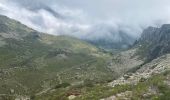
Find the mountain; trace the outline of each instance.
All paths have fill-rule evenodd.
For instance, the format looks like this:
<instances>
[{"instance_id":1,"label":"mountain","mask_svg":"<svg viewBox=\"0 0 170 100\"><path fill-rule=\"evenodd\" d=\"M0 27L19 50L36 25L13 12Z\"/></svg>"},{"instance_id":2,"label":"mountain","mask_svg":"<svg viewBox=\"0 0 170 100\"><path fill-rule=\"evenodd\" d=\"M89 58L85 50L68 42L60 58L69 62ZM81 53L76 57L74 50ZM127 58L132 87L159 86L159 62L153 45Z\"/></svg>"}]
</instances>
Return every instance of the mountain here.
<instances>
[{"instance_id":1,"label":"mountain","mask_svg":"<svg viewBox=\"0 0 170 100\"><path fill-rule=\"evenodd\" d=\"M163 24L165 25L161 25L163 26L159 28L151 27L148 28L143 31L142 35L137 44L138 44L139 48L139 52L137 52L143 56L146 56L149 61L154 59L165 54L170 53L170 24Z\"/></svg>"},{"instance_id":2,"label":"mountain","mask_svg":"<svg viewBox=\"0 0 170 100\"><path fill-rule=\"evenodd\" d=\"M116 68L120 70L122 68L125 70L123 75L120 75L120 77L106 84L95 85L95 86L90 88L86 87L85 87L81 90L84 94L78 96L73 100L91 100L89 99L98 100L169 100L170 98L170 65L169 41L170 37L169 36L170 25L166 24L164 25L163 26L159 28L149 27L143 31L143 34L142 34L140 39L136 41L133 47L128 50L124 51L112 56L115 61L113 61L111 65L116 67L115 63L119 63L117 67ZM126 71L128 66L130 66L131 64L130 70ZM119 72L118 70L114 69L114 71Z\"/></svg>"},{"instance_id":3,"label":"mountain","mask_svg":"<svg viewBox=\"0 0 170 100\"><path fill-rule=\"evenodd\" d=\"M108 84L109 86L113 87L110 91L112 91L110 96L103 95L103 99L100 100L120 100L124 99L135 100L169 100L170 98L170 70L170 51L169 46L170 32L170 25L168 24L164 24L159 28L153 27L149 27L143 31L143 32L140 39L136 42L133 48L136 48L136 52L135 55L139 55L139 59L143 59L144 63L139 66L133 68L117 79L113 81ZM110 94L110 92L109 91L102 91L103 92L109 92L106 94Z\"/></svg>"},{"instance_id":4,"label":"mountain","mask_svg":"<svg viewBox=\"0 0 170 100\"><path fill-rule=\"evenodd\" d=\"M170 29L170 25L166 24L159 28L151 27L144 30L140 38L134 44L131 48L112 53L104 51L85 41L69 36L55 36L39 32L28 27L19 22L4 16L0 16L0 87L0 100L23 100L27 99L36 100L113 100L111 99L120 100L124 99L135 100L169 100L170 88L170 71L169 73L170 67L170 55L169 44L170 34L169 36ZM123 33L117 34L117 35L122 37L120 40L128 41L128 37ZM125 44L125 42L118 42L118 44ZM106 45L101 43L100 45Z\"/></svg>"},{"instance_id":5,"label":"mountain","mask_svg":"<svg viewBox=\"0 0 170 100\"><path fill-rule=\"evenodd\" d=\"M101 25L96 25L89 33L88 31L89 35L88 33L87 35L83 37L84 40L94 45L95 45L100 48L108 50L118 50L127 48L133 44L135 40L135 38L124 31L123 30L123 29L116 30L115 28L105 24Z\"/></svg>"},{"instance_id":6,"label":"mountain","mask_svg":"<svg viewBox=\"0 0 170 100\"><path fill-rule=\"evenodd\" d=\"M0 99L6 100L17 98L23 98L19 96L42 95L44 91L51 90L61 86L68 87L73 86L77 84L84 84L84 81L89 80L93 80L93 82L98 82L102 81L105 82L114 78L115 77L111 77L117 74L111 71L107 68L107 63L111 58L110 53L104 53L94 46L86 42L76 38L68 36L55 36L42 33L36 31L12 19L8 18L4 16L0 16L0 76Z\"/></svg>"},{"instance_id":7,"label":"mountain","mask_svg":"<svg viewBox=\"0 0 170 100\"><path fill-rule=\"evenodd\" d=\"M57 36L41 33L26 26L21 23L9 18L5 16L0 16L0 71L0 99L11 99L34 98L42 100L42 98L53 98L51 95L54 93L54 99L68 98L69 95L68 92L77 91L78 87L82 89L85 87L90 87L96 84L106 83L122 75L127 71L132 68L138 66L144 62L135 58L138 56L133 56L135 50L124 51L114 55L108 52L104 51L104 52L97 48L97 47L79 39L69 36ZM52 94L47 94L50 92Z\"/></svg>"}]
</instances>

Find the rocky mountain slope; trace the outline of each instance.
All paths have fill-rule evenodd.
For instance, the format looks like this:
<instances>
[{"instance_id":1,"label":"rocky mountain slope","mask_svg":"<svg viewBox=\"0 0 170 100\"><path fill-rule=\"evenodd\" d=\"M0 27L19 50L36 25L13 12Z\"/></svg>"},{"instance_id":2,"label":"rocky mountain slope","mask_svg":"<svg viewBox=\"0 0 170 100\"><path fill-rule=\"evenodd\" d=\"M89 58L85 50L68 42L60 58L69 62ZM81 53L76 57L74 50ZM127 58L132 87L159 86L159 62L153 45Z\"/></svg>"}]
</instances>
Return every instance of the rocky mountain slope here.
<instances>
[{"instance_id":1,"label":"rocky mountain slope","mask_svg":"<svg viewBox=\"0 0 170 100\"><path fill-rule=\"evenodd\" d=\"M169 38L170 28L170 24L166 24L159 28L150 27L144 31L141 37L138 41L135 48L137 47L138 48L136 53L139 53L139 56L145 57L146 59L144 63L138 67L129 71L121 77L117 79L110 83L109 82L109 86L111 86L115 88L117 87L126 85L126 89L123 89L122 91L115 93L111 96L107 98L100 100L120 100L125 99L130 100L134 99L135 100L169 100L170 98L169 94L170 94L169 88L170 86L169 80L170 72L170 56L169 51L170 53L169 46L169 42L170 36Z\"/></svg>"},{"instance_id":2,"label":"rocky mountain slope","mask_svg":"<svg viewBox=\"0 0 170 100\"><path fill-rule=\"evenodd\" d=\"M150 27L144 31L141 37L132 48L126 51L113 55L113 59L117 61L109 64L115 66L115 62L119 62L118 66L114 68L124 69L125 70L123 75L108 84L98 84L90 88L86 87L87 90L85 90L83 95L76 97L75 100L91 100L89 99L98 100L169 100L170 98L170 91L169 86L170 88L169 80L170 72L170 65L169 44L169 30L170 28L168 24L166 24L159 28L156 28ZM131 66L130 70L126 70L126 69L126 68L131 65ZM115 69L112 69L115 71L119 73L119 71ZM127 58L129 60L123 60Z\"/></svg>"},{"instance_id":3,"label":"rocky mountain slope","mask_svg":"<svg viewBox=\"0 0 170 100\"><path fill-rule=\"evenodd\" d=\"M42 94L49 89L56 87L63 84L63 85L70 86L76 84L82 84L84 80L94 80L97 82L102 81L106 81L112 79L111 77L114 73L107 69L106 64L107 66L107 60L111 58L110 54L103 53L97 48L88 43L72 37L66 36L55 36L42 33L36 31L14 20L8 18L4 16L0 16L0 76L0 99L12 99L17 97L21 95L22 96L38 95Z\"/></svg>"},{"instance_id":4,"label":"rocky mountain slope","mask_svg":"<svg viewBox=\"0 0 170 100\"><path fill-rule=\"evenodd\" d=\"M137 57L135 56L130 60L135 50L126 51L115 55L114 54L114 58L111 53L105 52L90 44L86 42L76 38L68 36L55 36L42 33L36 31L12 19L8 18L4 16L0 16L0 71L0 99L4 100L25 99L32 99L34 98L42 100L54 99L56 100L67 99L72 94L82 95L78 92L77 87L84 88L84 87L99 83L104 83L114 79L118 77L128 70L141 64L144 61L140 60L138 61ZM124 67L127 62L130 62L128 66ZM133 66L129 66L132 64L133 62Z\"/></svg>"},{"instance_id":5,"label":"rocky mountain slope","mask_svg":"<svg viewBox=\"0 0 170 100\"><path fill-rule=\"evenodd\" d=\"M162 56L155 59L149 63L148 63L144 65L134 73L126 73L126 74L110 83L108 84L113 87L128 85L126 86L131 86L131 88L126 89L122 92L123 91L116 93L115 94L107 98L101 100L122 100L126 99L131 100L131 99L146 100L167 100L170 98L169 95L170 91L168 90L170 85L169 81L170 71L169 73L170 67L170 54L169 54Z\"/></svg>"},{"instance_id":6,"label":"rocky mountain slope","mask_svg":"<svg viewBox=\"0 0 170 100\"><path fill-rule=\"evenodd\" d=\"M4 16L0 16L0 87L0 100L23 100L27 99L36 100L97 100L103 99L104 100L120 100L124 99L133 100L143 100L147 99L160 100L168 100L170 92L169 85L169 78L170 74L169 70L170 62L169 64L170 57L169 53L170 25L166 24L159 28L150 27L144 31L140 39L135 43L133 47L126 50L111 54L111 53L102 51L102 50L84 41L68 36L54 36L38 32L14 20L8 18Z\"/></svg>"},{"instance_id":7,"label":"rocky mountain slope","mask_svg":"<svg viewBox=\"0 0 170 100\"><path fill-rule=\"evenodd\" d=\"M163 25L160 28L150 27L144 30L144 32L143 32L141 37L138 41L137 44L139 47L139 52L138 52L141 56L146 57L147 57L147 61L148 59L149 61L155 59L155 58L163 55L167 53L170 53L170 26L169 24L165 24Z\"/></svg>"}]
</instances>

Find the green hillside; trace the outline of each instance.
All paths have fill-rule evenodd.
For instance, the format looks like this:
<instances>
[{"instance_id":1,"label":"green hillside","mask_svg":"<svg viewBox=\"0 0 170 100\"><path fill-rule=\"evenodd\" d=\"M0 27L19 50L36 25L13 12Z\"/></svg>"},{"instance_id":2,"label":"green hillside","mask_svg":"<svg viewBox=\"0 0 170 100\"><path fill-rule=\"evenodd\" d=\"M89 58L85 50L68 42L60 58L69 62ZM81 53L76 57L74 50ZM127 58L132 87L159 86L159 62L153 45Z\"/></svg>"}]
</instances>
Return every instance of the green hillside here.
<instances>
[{"instance_id":1,"label":"green hillside","mask_svg":"<svg viewBox=\"0 0 170 100\"><path fill-rule=\"evenodd\" d=\"M36 100L103 100L125 100L123 99L132 100L169 100L170 91L169 90L170 63L169 46L169 36L170 25L164 25L160 28L152 28L144 31L144 32L140 39L132 47L127 50L122 50L111 53L100 49L82 40L69 36L57 36L39 32L32 29L14 20L0 15L0 100L23 100L27 99Z\"/></svg>"},{"instance_id":2,"label":"green hillside","mask_svg":"<svg viewBox=\"0 0 170 100\"><path fill-rule=\"evenodd\" d=\"M70 86L80 84L84 84L84 80L93 80L93 82L107 81L112 79L113 73L107 67L106 69L108 59L111 59L110 54L104 53L102 52L94 46L78 39L72 37L66 36L56 36L40 33L23 25L20 23L8 18L4 16L0 16L0 77L0 94L6 95L5 97L11 96L26 95L31 96L29 95L34 95L50 88L53 88L61 84L67 84Z\"/></svg>"}]
</instances>

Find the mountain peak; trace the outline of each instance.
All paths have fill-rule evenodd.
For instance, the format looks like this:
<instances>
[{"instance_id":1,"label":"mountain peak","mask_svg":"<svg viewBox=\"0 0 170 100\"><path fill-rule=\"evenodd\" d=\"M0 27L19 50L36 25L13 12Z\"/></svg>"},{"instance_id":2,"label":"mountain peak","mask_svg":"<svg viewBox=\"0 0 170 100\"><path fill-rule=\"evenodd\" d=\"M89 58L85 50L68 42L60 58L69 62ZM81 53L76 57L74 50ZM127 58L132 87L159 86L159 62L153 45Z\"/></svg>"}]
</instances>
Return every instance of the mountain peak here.
<instances>
[{"instance_id":1,"label":"mountain peak","mask_svg":"<svg viewBox=\"0 0 170 100\"><path fill-rule=\"evenodd\" d=\"M1 15L0 16L0 34L1 32L0 36L3 38L11 38L20 39L27 36L37 36L37 34L38 32L30 28L25 25L24 25L21 23L13 19L11 19L5 16Z\"/></svg>"},{"instance_id":2,"label":"mountain peak","mask_svg":"<svg viewBox=\"0 0 170 100\"><path fill-rule=\"evenodd\" d=\"M140 41L147 41L153 38L152 36L156 33L154 32L159 28L153 27L149 26L151 27L149 27L145 29L144 30L141 36Z\"/></svg>"},{"instance_id":3,"label":"mountain peak","mask_svg":"<svg viewBox=\"0 0 170 100\"><path fill-rule=\"evenodd\" d=\"M170 35L170 24L166 24L162 25L160 28L150 27L149 27L143 31L143 32L140 39L139 38L138 44L140 44L141 45L140 50L140 51L144 52L141 54L145 54L143 55L147 56L148 60L151 60L162 55L170 52L170 39L169 41Z\"/></svg>"},{"instance_id":4,"label":"mountain peak","mask_svg":"<svg viewBox=\"0 0 170 100\"><path fill-rule=\"evenodd\" d=\"M164 29L170 29L170 24L163 24L161 28Z\"/></svg>"}]
</instances>

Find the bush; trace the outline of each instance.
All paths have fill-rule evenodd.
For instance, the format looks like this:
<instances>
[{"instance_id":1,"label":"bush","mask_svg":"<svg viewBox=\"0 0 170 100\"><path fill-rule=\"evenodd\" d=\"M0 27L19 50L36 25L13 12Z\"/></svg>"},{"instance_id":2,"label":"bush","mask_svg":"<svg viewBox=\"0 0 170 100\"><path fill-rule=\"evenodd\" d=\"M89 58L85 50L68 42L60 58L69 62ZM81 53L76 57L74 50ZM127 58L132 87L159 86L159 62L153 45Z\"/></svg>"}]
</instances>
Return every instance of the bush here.
<instances>
[{"instance_id":1,"label":"bush","mask_svg":"<svg viewBox=\"0 0 170 100\"><path fill-rule=\"evenodd\" d=\"M55 89L60 88L65 88L71 85L68 83L62 83L57 85L56 84Z\"/></svg>"},{"instance_id":2,"label":"bush","mask_svg":"<svg viewBox=\"0 0 170 100\"><path fill-rule=\"evenodd\" d=\"M35 100L36 95L35 97L35 95L31 95L30 98L30 100Z\"/></svg>"},{"instance_id":3,"label":"bush","mask_svg":"<svg viewBox=\"0 0 170 100\"><path fill-rule=\"evenodd\" d=\"M148 79L142 78L138 81L140 82L144 82Z\"/></svg>"},{"instance_id":4,"label":"bush","mask_svg":"<svg viewBox=\"0 0 170 100\"><path fill-rule=\"evenodd\" d=\"M91 87L95 86L94 85L94 82L91 80L88 79L84 80L84 86Z\"/></svg>"}]
</instances>

